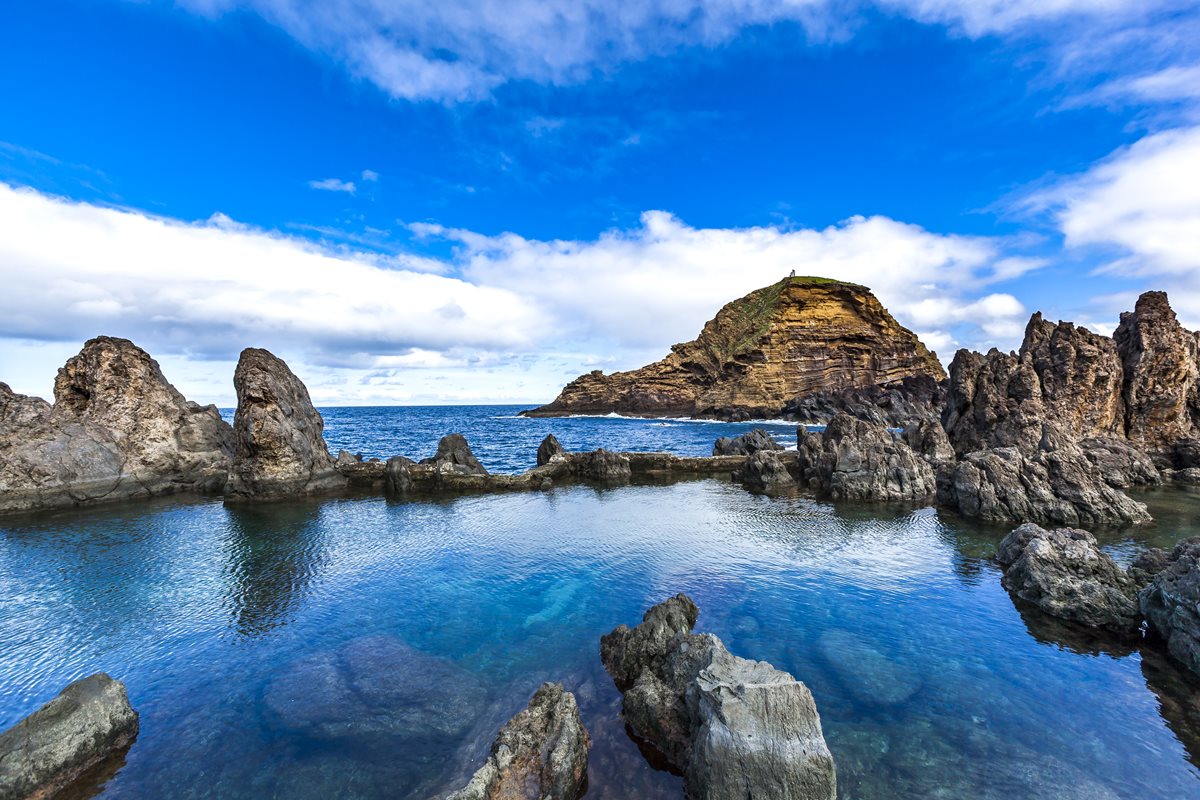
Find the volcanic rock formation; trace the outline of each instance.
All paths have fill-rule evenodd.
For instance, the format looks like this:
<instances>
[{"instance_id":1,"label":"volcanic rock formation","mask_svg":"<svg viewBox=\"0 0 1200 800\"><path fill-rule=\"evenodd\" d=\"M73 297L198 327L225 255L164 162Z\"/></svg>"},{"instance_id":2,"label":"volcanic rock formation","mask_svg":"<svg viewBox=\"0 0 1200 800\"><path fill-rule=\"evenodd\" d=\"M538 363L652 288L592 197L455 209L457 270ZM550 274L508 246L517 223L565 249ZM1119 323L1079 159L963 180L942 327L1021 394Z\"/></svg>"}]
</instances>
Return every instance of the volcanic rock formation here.
<instances>
[{"instance_id":1,"label":"volcanic rock formation","mask_svg":"<svg viewBox=\"0 0 1200 800\"><path fill-rule=\"evenodd\" d=\"M1169 653L1195 673L1200 676L1200 537L1193 537L1178 543L1167 557L1165 566L1139 594L1140 607L1152 630L1167 642Z\"/></svg>"},{"instance_id":2,"label":"volcanic rock formation","mask_svg":"<svg viewBox=\"0 0 1200 800\"><path fill-rule=\"evenodd\" d=\"M727 417L774 416L800 394L893 383L912 376L945 377L941 365L912 332L900 326L866 287L820 278L788 278L725 305L693 341L675 345L665 359L637 370L605 375L597 370L571 381L552 404L524 413L532 416L619 413L647 416L687 415Z\"/></svg>"},{"instance_id":3,"label":"volcanic rock formation","mask_svg":"<svg viewBox=\"0 0 1200 800\"><path fill-rule=\"evenodd\" d=\"M17 394L0 383L0 512L82 504L184 491L221 491L233 451L233 433L214 406L202 407L185 399L164 377L156 361L129 340L102 336L92 339L60 369L54 386L55 402L53 406L40 399Z\"/></svg>"},{"instance_id":4,"label":"volcanic rock formation","mask_svg":"<svg viewBox=\"0 0 1200 800\"><path fill-rule=\"evenodd\" d=\"M341 488L347 481L337 470L323 438L323 419L313 406L306 387L281 359L263 349L247 348L242 353L233 378L239 403L235 415L236 454L226 489L227 496L268 498L307 494Z\"/></svg>"},{"instance_id":5,"label":"volcanic rock formation","mask_svg":"<svg viewBox=\"0 0 1200 800\"><path fill-rule=\"evenodd\" d=\"M811 433L802 428L798 430L798 466L803 483L837 500L912 501L932 498L936 491L935 474L928 461L913 451L908 444L883 427L869 423L839 412L820 433Z\"/></svg>"}]
</instances>

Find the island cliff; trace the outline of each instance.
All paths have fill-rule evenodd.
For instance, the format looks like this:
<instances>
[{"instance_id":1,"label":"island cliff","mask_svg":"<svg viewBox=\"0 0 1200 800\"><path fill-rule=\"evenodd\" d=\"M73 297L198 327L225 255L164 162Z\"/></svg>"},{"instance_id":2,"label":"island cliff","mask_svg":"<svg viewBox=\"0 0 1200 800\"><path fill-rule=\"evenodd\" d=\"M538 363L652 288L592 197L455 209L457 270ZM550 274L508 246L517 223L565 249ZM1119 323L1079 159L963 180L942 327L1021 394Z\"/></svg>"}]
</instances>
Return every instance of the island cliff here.
<instances>
[{"instance_id":1,"label":"island cliff","mask_svg":"<svg viewBox=\"0 0 1200 800\"><path fill-rule=\"evenodd\" d=\"M551 404L523 413L528 416L619 413L641 416L761 417L778 415L788 403L809 393L889 384L920 375L939 381L946 377L941 364L913 333L899 324L866 287L827 279L791 277L751 293L724 306L693 341L674 345L666 358L636 370L605 375L597 370L571 381Z\"/></svg>"}]
</instances>

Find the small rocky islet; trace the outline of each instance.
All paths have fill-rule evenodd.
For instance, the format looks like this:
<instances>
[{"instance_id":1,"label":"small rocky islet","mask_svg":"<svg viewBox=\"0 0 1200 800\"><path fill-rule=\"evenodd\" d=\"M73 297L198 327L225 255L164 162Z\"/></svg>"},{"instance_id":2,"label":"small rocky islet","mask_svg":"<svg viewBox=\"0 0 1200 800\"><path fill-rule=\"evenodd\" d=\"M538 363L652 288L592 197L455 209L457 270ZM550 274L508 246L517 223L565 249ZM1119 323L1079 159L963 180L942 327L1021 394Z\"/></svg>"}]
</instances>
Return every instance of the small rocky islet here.
<instances>
[{"instance_id":1,"label":"small rocky islet","mask_svg":"<svg viewBox=\"0 0 1200 800\"><path fill-rule=\"evenodd\" d=\"M1018 353L957 353L948 371L862 287L833 281L790 278L724 307L693 342L676 346L665 360L630 373L584 375L534 415L601 413L789 418L824 425L818 432L799 427L795 449L785 448L762 430L717 441L709 457L681 457L663 453L567 452L551 434L537 450L537 466L519 475L489 474L460 433L445 436L432 457L376 459L327 452L321 419L300 379L273 353L245 349L233 377L239 404L231 427L214 408L189 402L167 382L154 359L128 340L98 336L58 371L52 404L0 388L0 513L92 504L182 492L223 496L229 503L370 490L398 496L547 489L572 480L611 484L723 474L765 495L805 491L834 500L924 504L991 522L1021 523L997 548L1003 583L1017 602L1114 643L1149 633L1181 665L1200 675L1200 537L1142 554L1125 569L1115 563L1083 527L1149 523L1147 509L1125 490L1169 482L1200 483L1200 335L1182 329L1162 292L1146 292L1110 338L1033 315ZM650 609L636 628L619 627L601 640L601 660L621 691L625 725L682 775L688 798L836 798L835 767L810 690L786 672L732 655L715 635L693 633L699 609L682 594ZM138 735L137 718L120 683L99 673L77 683L0 737L0 798L49 796L84 773L115 762ZM453 798L577 798L586 790L589 738L573 694L560 684L548 683L500 730L484 765ZM331 703L327 719L292 713L310 685L342 681L346 698L375 704L372 717L386 726L389 707L426 703L452 726L461 720L419 681L395 684L357 663L383 655L417 675L448 668L399 642L359 642L345 653L316 655L276 681L264 701L282 723L336 736L376 734L349 730L346 721L363 717ZM825 659L864 658L871 644L826 637L817 644Z\"/></svg>"}]
</instances>

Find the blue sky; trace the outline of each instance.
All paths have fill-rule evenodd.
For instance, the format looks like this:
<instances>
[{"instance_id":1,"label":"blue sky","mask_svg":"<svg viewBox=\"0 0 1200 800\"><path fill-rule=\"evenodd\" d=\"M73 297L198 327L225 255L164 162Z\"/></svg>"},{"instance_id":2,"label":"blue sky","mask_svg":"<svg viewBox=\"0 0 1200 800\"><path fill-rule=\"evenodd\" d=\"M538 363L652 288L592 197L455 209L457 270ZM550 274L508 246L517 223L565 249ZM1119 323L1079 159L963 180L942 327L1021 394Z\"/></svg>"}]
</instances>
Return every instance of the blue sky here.
<instances>
[{"instance_id":1,"label":"blue sky","mask_svg":"<svg viewBox=\"0 0 1200 800\"><path fill-rule=\"evenodd\" d=\"M175 2L43 2L6 8L0 38L0 299L0 377L19 391L47 395L56 368L92 334L126 335L150 351L187 396L229 404L233 363L242 346L268 346L290 361L320 403L542 402L582 370L638 367L694 333L722 303L794 270L866 283L947 362L957 347L1013 349L1034 309L1108 332L1141 290L1164 287L1186 324L1200 328L1200 12L1195 3L1113 0L713 0L658 0L629 4L552 0L440 4L378 0L191 0Z\"/></svg>"}]
</instances>

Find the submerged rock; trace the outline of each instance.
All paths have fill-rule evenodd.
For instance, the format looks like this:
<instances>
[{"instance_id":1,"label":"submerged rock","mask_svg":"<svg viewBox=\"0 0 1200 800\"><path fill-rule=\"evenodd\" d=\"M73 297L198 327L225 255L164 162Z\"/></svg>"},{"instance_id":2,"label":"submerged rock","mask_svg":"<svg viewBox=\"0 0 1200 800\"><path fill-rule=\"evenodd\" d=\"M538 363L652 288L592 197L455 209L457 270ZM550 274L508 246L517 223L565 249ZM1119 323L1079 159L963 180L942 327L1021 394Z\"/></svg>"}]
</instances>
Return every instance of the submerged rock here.
<instances>
[{"instance_id":1,"label":"submerged rock","mask_svg":"<svg viewBox=\"0 0 1200 800\"><path fill-rule=\"evenodd\" d=\"M1095 538L1087 531L1067 528L1047 530L1028 522L1009 533L1000 544L996 558L1005 570L1002 582L1009 591L1053 616L1092 627L1125 633L1135 632L1142 621L1136 598L1137 587L1133 579L1097 546Z\"/></svg>"},{"instance_id":2,"label":"submerged rock","mask_svg":"<svg viewBox=\"0 0 1200 800\"><path fill-rule=\"evenodd\" d=\"M464 788L449 795L446 800L578 800L586 786L588 761L589 736L582 723L574 695L556 683L545 683L534 695L528 706L503 726L492 746L489 758Z\"/></svg>"},{"instance_id":3,"label":"submerged rock","mask_svg":"<svg viewBox=\"0 0 1200 800\"><path fill-rule=\"evenodd\" d=\"M678 595L647 611L641 624L632 629L623 625L601 638L601 659L623 695L623 710L627 724L685 775L685 796L705 800L743 800L747 798L794 798L798 800L832 800L837 796L834 762L826 744L812 695L802 682L764 662L749 661L730 654L717 636L691 633L699 610L686 595Z\"/></svg>"},{"instance_id":4,"label":"submerged rock","mask_svg":"<svg viewBox=\"0 0 1200 800\"><path fill-rule=\"evenodd\" d=\"M228 496L261 498L284 497L340 489L346 485L346 480L337 470L323 438L323 419L312 403L306 388L282 360L264 349L248 348L242 352L233 379L239 403L235 415L236 454L226 491Z\"/></svg>"},{"instance_id":5,"label":"submerged rock","mask_svg":"<svg viewBox=\"0 0 1200 800\"><path fill-rule=\"evenodd\" d=\"M1194 673L1200 675L1200 537L1192 537L1176 544L1167 558L1165 566L1138 595L1140 607L1152 630L1166 641L1169 653Z\"/></svg>"},{"instance_id":6,"label":"submerged rock","mask_svg":"<svg viewBox=\"0 0 1200 800\"><path fill-rule=\"evenodd\" d=\"M200 406L185 399L164 377L156 361L129 340L101 336L91 340L59 370L55 383L55 405L14 393L6 384L0 384L0 512L75 505L184 491L217 492L223 487L233 451L233 433L214 406Z\"/></svg>"},{"instance_id":7,"label":"submerged rock","mask_svg":"<svg viewBox=\"0 0 1200 800\"><path fill-rule=\"evenodd\" d=\"M752 454L738 470L733 473L733 480L742 483L748 490L770 494L783 493L796 486L795 480L776 451L761 450Z\"/></svg>"},{"instance_id":8,"label":"submerged rock","mask_svg":"<svg viewBox=\"0 0 1200 800\"><path fill-rule=\"evenodd\" d=\"M435 465L440 473L449 472L460 475L485 476L489 474L474 455L466 439L459 433L452 433L441 438L435 455L431 458L424 459L419 463Z\"/></svg>"},{"instance_id":9,"label":"submerged rock","mask_svg":"<svg viewBox=\"0 0 1200 800\"><path fill-rule=\"evenodd\" d=\"M785 449L765 429L757 428L736 437L721 437L716 440L712 452L712 456L731 455L750 455L759 451L775 451Z\"/></svg>"},{"instance_id":10,"label":"submerged rock","mask_svg":"<svg viewBox=\"0 0 1200 800\"><path fill-rule=\"evenodd\" d=\"M913 501L932 497L936 491L935 475L929 463L885 428L839 413L820 433L798 432L798 467L805 484L838 500Z\"/></svg>"},{"instance_id":11,"label":"submerged rock","mask_svg":"<svg viewBox=\"0 0 1200 800\"><path fill-rule=\"evenodd\" d=\"M130 746L137 736L139 728L138 714L130 706L124 685L102 672L69 684L60 694L40 709L0 735L0 796L7 799L51 797L91 769Z\"/></svg>"},{"instance_id":12,"label":"submerged rock","mask_svg":"<svg viewBox=\"0 0 1200 800\"><path fill-rule=\"evenodd\" d=\"M816 646L823 658L836 673L851 694L861 701L875 706L891 706L906 703L923 688L923 681L917 673L905 667L901 659L890 658L870 642L847 631L834 630L821 634Z\"/></svg>"},{"instance_id":13,"label":"submerged rock","mask_svg":"<svg viewBox=\"0 0 1200 800\"><path fill-rule=\"evenodd\" d=\"M537 452L536 463L539 467L544 466L550 463L554 456L562 455L566 452L555 436L552 433L547 435L539 445Z\"/></svg>"}]
</instances>

